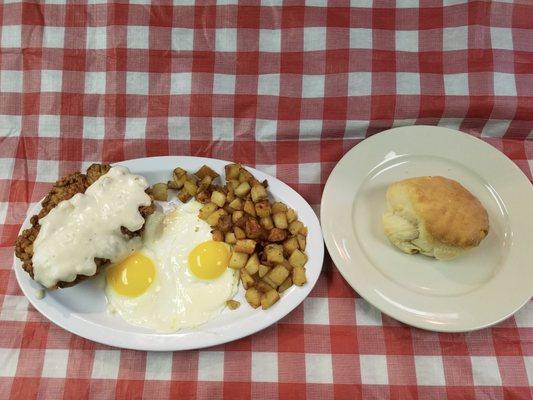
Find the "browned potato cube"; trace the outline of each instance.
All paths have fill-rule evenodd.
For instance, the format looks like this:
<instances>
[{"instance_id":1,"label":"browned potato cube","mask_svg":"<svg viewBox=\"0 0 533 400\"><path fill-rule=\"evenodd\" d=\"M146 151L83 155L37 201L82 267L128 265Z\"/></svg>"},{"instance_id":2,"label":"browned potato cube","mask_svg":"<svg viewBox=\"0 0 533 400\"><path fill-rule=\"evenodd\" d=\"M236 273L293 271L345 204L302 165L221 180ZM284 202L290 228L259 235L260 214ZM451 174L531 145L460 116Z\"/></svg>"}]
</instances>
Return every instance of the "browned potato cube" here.
<instances>
[{"instance_id":1,"label":"browned potato cube","mask_svg":"<svg viewBox=\"0 0 533 400\"><path fill-rule=\"evenodd\" d=\"M229 180L227 183L228 186L232 188L233 192L240 184L241 183L237 180Z\"/></svg>"},{"instance_id":2,"label":"browned potato cube","mask_svg":"<svg viewBox=\"0 0 533 400\"><path fill-rule=\"evenodd\" d=\"M234 226L234 233L237 240L245 239L246 237L245 231L241 228L237 226Z\"/></svg>"},{"instance_id":3,"label":"browned potato cube","mask_svg":"<svg viewBox=\"0 0 533 400\"><path fill-rule=\"evenodd\" d=\"M286 290L291 287L293 283L292 280L291 276L288 276L282 284L278 287L278 291L279 293L283 293Z\"/></svg>"},{"instance_id":4,"label":"browned potato cube","mask_svg":"<svg viewBox=\"0 0 533 400\"><path fill-rule=\"evenodd\" d=\"M283 243L283 247L285 254L289 255L292 254L293 251L299 248L299 244L297 238L295 237L290 237Z\"/></svg>"},{"instance_id":5,"label":"browned potato cube","mask_svg":"<svg viewBox=\"0 0 533 400\"><path fill-rule=\"evenodd\" d=\"M189 201L193 196L183 187L178 194L178 198L181 202L185 203Z\"/></svg>"},{"instance_id":6,"label":"browned potato cube","mask_svg":"<svg viewBox=\"0 0 533 400\"><path fill-rule=\"evenodd\" d=\"M289 263L294 267L302 267L306 264L307 260L307 256L302 252L299 250L294 250L290 257L289 258Z\"/></svg>"},{"instance_id":7,"label":"browned potato cube","mask_svg":"<svg viewBox=\"0 0 533 400\"><path fill-rule=\"evenodd\" d=\"M194 182L187 180L184 183L184 189L192 196L196 195L198 189L197 185Z\"/></svg>"},{"instance_id":8,"label":"browned potato cube","mask_svg":"<svg viewBox=\"0 0 533 400\"><path fill-rule=\"evenodd\" d=\"M269 231L267 240L270 242L281 242L285 240L287 236L287 231L282 229L276 228L274 228Z\"/></svg>"},{"instance_id":9,"label":"browned potato cube","mask_svg":"<svg viewBox=\"0 0 533 400\"><path fill-rule=\"evenodd\" d=\"M242 218L243 218L244 214L243 211L234 211L232 214L232 221L234 224Z\"/></svg>"},{"instance_id":10,"label":"browned potato cube","mask_svg":"<svg viewBox=\"0 0 533 400\"><path fill-rule=\"evenodd\" d=\"M267 259L269 262L278 263L282 263L284 259L283 254L283 249L281 245L275 244L270 244L266 246L264 250L266 254Z\"/></svg>"},{"instance_id":11,"label":"browned potato cube","mask_svg":"<svg viewBox=\"0 0 533 400\"><path fill-rule=\"evenodd\" d=\"M286 213L288 209L286 205L284 203L280 202L275 202L272 206L272 213Z\"/></svg>"},{"instance_id":12,"label":"browned potato cube","mask_svg":"<svg viewBox=\"0 0 533 400\"><path fill-rule=\"evenodd\" d=\"M230 186L232 185L226 185L226 193L227 191L226 198L226 202L229 203L230 203L236 198L233 187Z\"/></svg>"},{"instance_id":13,"label":"browned potato cube","mask_svg":"<svg viewBox=\"0 0 533 400\"><path fill-rule=\"evenodd\" d=\"M266 281L260 280L262 281L257 282L255 286L260 292L265 293L273 289L275 289L276 288L272 286L265 282Z\"/></svg>"},{"instance_id":14,"label":"browned potato cube","mask_svg":"<svg viewBox=\"0 0 533 400\"><path fill-rule=\"evenodd\" d=\"M187 180L187 174L185 173L182 175L178 176L177 177L175 173L173 176L173 183L172 188L175 189L180 189L184 186L184 182Z\"/></svg>"},{"instance_id":15,"label":"browned potato cube","mask_svg":"<svg viewBox=\"0 0 533 400\"><path fill-rule=\"evenodd\" d=\"M262 264L259 265L258 273L260 278L264 277L270 270L270 268L269 267Z\"/></svg>"},{"instance_id":16,"label":"browned potato cube","mask_svg":"<svg viewBox=\"0 0 533 400\"><path fill-rule=\"evenodd\" d=\"M275 303L279 300L280 297L278 292L275 290L270 290L262 295L261 298L261 305L263 310L265 310L269 308Z\"/></svg>"},{"instance_id":17,"label":"browned potato cube","mask_svg":"<svg viewBox=\"0 0 533 400\"><path fill-rule=\"evenodd\" d=\"M208 166L207 165L203 165L195 174L198 178L202 179L206 176L208 176L213 179L219 176L219 174L217 173Z\"/></svg>"},{"instance_id":18,"label":"browned potato cube","mask_svg":"<svg viewBox=\"0 0 533 400\"><path fill-rule=\"evenodd\" d=\"M306 238L304 235L300 234L299 233L296 237L298 243L298 247L303 251L305 251L306 247Z\"/></svg>"},{"instance_id":19,"label":"browned potato cube","mask_svg":"<svg viewBox=\"0 0 533 400\"><path fill-rule=\"evenodd\" d=\"M199 214L199 218L203 220L206 220L211 214L217 210L217 205L213 203L207 203L200 209Z\"/></svg>"},{"instance_id":20,"label":"browned potato cube","mask_svg":"<svg viewBox=\"0 0 533 400\"><path fill-rule=\"evenodd\" d=\"M225 242L229 244L235 244L237 240L235 236L234 232L226 232L225 237Z\"/></svg>"},{"instance_id":21,"label":"browned potato cube","mask_svg":"<svg viewBox=\"0 0 533 400\"><path fill-rule=\"evenodd\" d=\"M257 273L259 269L260 263L257 253L253 253L249 258L245 266L246 271L251 275Z\"/></svg>"},{"instance_id":22,"label":"browned potato cube","mask_svg":"<svg viewBox=\"0 0 533 400\"><path fill-rule=\"evenodd\" d=\"M287 229L288 227L288 223L286 215L286 213L281 212L279 213L275 213L273 216L274 225L278 228L283 229Z\"/></svg>"},{"instance_id":23,"label":"browned potato cube","mask_svg":"<svg viewBox=\"0 0 533 400\"><path fill-rule=\"evenodd\" d=\"M306 226L302 226L299 231L299 233L305 237L306 235L307 237L308 232L308 228Z\"/></svg>"},{"instance_id":24,"label":"browned potato cube","mask_svg":"<svg viewBox=\"0 0 533 400\"><path fill-rule=\"evenodd\" d=\"M256 203L255 204L255 211L257 215L258 216L262 218L265 217L269 216L271 212L271 208L270 204L268 200L263 200Z\"/></svg>"},{"instance_id":25,"label":"browned potato cube","mask_svg":"<svg viewBox=\"0 0 533 400\"><path fill-rule=\"evenodd\" d=\"M224 214L219 217L216 227L222 232L225 233L229 231L232 227L231 218L228 214Z\"/></svg>"},{"instance_id":26,"label":"browned potato cube","mask_svg":"<svg viewBox=\"0 0 533 400\"><path fill-rule=\"evenodd\" d=\"M262 233L262 228L257 220L253 218L250 218L245 221L245 227L244 229L247 237L252 239L256 239L260 237Z\"/></svg>"},{"instance_id":27,"label":"browned potato cube","mask_svg":"<svg viewBox=\"0 0 533 400\"><path fill-rule=\"evenodd\" d=\"M166 201L167 199L167 194L168 188L166 183L157 183L153 185L152 190L152 194L155 200L162 201Z\"/></svg>"},{"instance_id":28,"label":"browned potato cube","mask_svg":"<svg viewBox=\"0 0 533 400\"><path fill-rule=\"evenodd\" d=\"M248 272L244 269L241 269L240 272L241 281L243 285L244 288L247 289L255 285L255 281L251 275L247 273Z\"/></svg>"},{"instance_id":29,"label":"browned potato cube","mask_svg":"<svg viewBox=\"0 0 533 400\"><path fill-rule=\"evenodd\" d=\"M213 227L217 225L220 217L223 215L227 215L226 214L225 210L221 209L219 209L210 215L209 215L205 221L211 226Z\"/></svg>"},{"instance_id":30,"label":"browned potato cube","mask_svg":"<svg viewBox=\"0 0 533 400\"><path fill-rule=\"evenodd\" d=\"M239 185L235 190L236 197L237 196L242 198L247 196L251 189L251 188L248 182L243 182L239 184Z\"/></svg>"},{"instance_id":31,"label":"browned potato cube","mask_svg":"<svg viewBox=\"0 0 533 400\"><path fill-rule=\"evenodd\" d=\"M260 223L263 228L267 230L271 230L274 226L271 216L268 216L261 218Z\"/></svg>"},{"instance_id":32,"label":"browned potato cube","mask_svg":"<svg viewBox=\"0 0 533 400\"><path fill-rule=\"evenodd\" d=\"M178 187L178 183L176 181L172 180L171 180L167 182L167 188L170 189L176 190L181 188L183 186L183 182L180 187L179 185Z\"/></svg>"},{"instance_id":33,"label":"browned potato cube","mask_svg":"<svg viewBox=\"0 0 533 400\"><path fill-rule=\"evenodd\" d=\"M255 184L251 189L251 197L253 202L259 202L257 201L268 199L268 194L265 188L261 185Z\"/></svg>"},{"instance_id":34,"label":"browned potato cube","mask_svg":"<svg viewBox=\"0 0 533 400\"><path fill-rule=\"evenodd\" d=\"M232 299L231 300L227 300L226 303L227 307L231 310L235 310L239 308L240 306L240 302Z\"/></svg>"},{"instance_id":35,"label":"browned potato cube","mask_svg":"<svg viewBox=\"0 0 533 400\"><path fill-rule=\"evenodd\" d=\"M212 239L215 241L224 241L224 233L221 231L217 229L216 229L212 231Z\"/></svg>"},{"instance_id":36,"label":"browned potato cube","mask_svg":"<svg viewBox=\"0 0 533 400\"><path fill-rule=\"evenodd\" d=\"M252 174L245 169L241 167L240 171L239 172L239 180L241 183L244 182L249 182L253 180L254 178Z\"/></svg>"},{"instance_id":37,"label":"browned potato cube","mask_svg":"<svg viewBox=\"0 0 533 400\"><path fill-rule=\"evenodd\" d=\"M282 265L278 265L272 269L271 270L267 275L266 277L268 278L278 286L282 284L289 275L289 271Z\"/></svg>"},{"instance_id":38,"label":"browned potato cube","mask_svg":"<svg viewBox=\"0 0 533 400\"><path fill-rule=\"evenodd\" d=\"M210 202L211 194L210 190L208 189L207 189L200 191L200 189L197 193L195 197L196 197L197 201L203 204L206 204Z\"/></svg>"},{"instance_id":39,"label":"browned potato cube","mask_svg":"<svg viewBox=\"0 0 533 400\"><path fill-rule=\"evenodd\" d=\"M296 235L300 230L303 226L303 223L297 220L295 220L289 224L289 230L292 235Z\"/></svg>"},{"instance_id":40,"label":"browned potato cube","mask_svg":"<svg viewBox=\"0 0 533 400\"><path fill-rule=\"evenodd\" d=\"M173 176L176 178L178 178L182 176L186 175L187 171L184 169L180 167L178 167L173 170Z\"/></svg>"},{"instance_id":41,"label":"browned potato cube","mask_svg":"<svg viewBox=\"0 0 533 400\"><path fill-rule=\"evenodd\" d=\"M256 289L252 287L251 287L247 289L245 293L245 297L247 301L253 308L258 308L261 303L261 293Z\"/></svg>"},{"instance_id":42,"label":"browned potato cube","mask_svg":"<svg viewBox=\"0 0 533 400\"><path fill-rule=\"evenodd\" d=\"M244 267L248 259L248 254L235 251L234 250L230 258L229 264L229 268L240 269Z\"/></svg>"},{"instance_id":43,"label":"browned potato cube","mask_svg":"<svg viewBox=\"0 0 533 400\"><path fill-rule=\"evenodd\" d=\"M226 196L223 192L216 190L218 191L213 191L211 195L211 202L215 203L217 206L222 207L223 207L226 201Z\"/></svg>"},{"instance_id":44,"label":"browned potato cube","mask_svg":"<svg viewBox=\"0 0 533 400\"><path fill-rule=\"evenodd\" d=\"M239 164L229 164L225 166L225 172L226 180L230 181L231 180L238 179L241 167Z\"/></svg>"},{"instance_id":45,"label":"browned potato cube","mask_svg":"<svg viewBox=\"0 0 533 400\"><path fill-rule=\"evenodd\" d=\"M255 217L256 215L256 213L254 205L252 201L248 199L244 203L243 209L246 213Z\"/></svg>"},{"instance_id":46,"label":"browned potato cube","mask_svg":"<svg viewBox=\"0 0 533 400\"><path fill-rule=\"evenodd\" d=\"M198 185L198 191L202 191L206 189L211 185L213 178L211 178L211 177L207 175L203 178L202 178Z\"/></svg>"},{"instance_id":47,"label":"browned potato cube","mask_svg":"<svg viewBox=\"0 0 533 400\"><path fill-rule=\"evenodd\" d=\"M242 253L245 253L250 255L253 254L255 249L256 243L254 240L250 239L243 239L241 240L237 240L236 246L235 247L235 251Z\"/></svg>"},{"instance_id":48,"label":"browned potato cube","mask_svg":"<svg viewBox=\"0 0 533 400\"><path fill-rule=\"evenodd\" d=\"M293 267L289 262L288 260L284 259L284 261L279 265L283 265L288 271L292 271Z\"/></svg>"},{"instance_id":49,"label":"browned potato cube","mask_svg":"<svg viewBox=\"0 0 533 400\"><path fill-rule=\"evenodd\" d=\"M306 276L305 273L305 268L303 267L294 267L292 271L292 279L294 284L298 286L301 286L307 282Z\"/></svg>"},{"instance_id":50,"label":"browned potato cube","mask_svg":"<svg viewBox=\"0 0 533 400\"><path fill-rule=\"evenodd\" d=\"M288 209L287 212L287 219L289 223L291 223L296 220L297 220L297 214L295 210L293 209Z\"/></svg>"},{"instance_id":51,"label":"browned potato cube","mask_svg":"<svg viewBox=\"0 0 533 400\"><path fill-rule=\"evenodd\" d=\"M235 198L234 200L229 203L229 207L234 210L236 211L244 209L243 208L243 204L240 198Z\"/></svg>"}]
</instances>

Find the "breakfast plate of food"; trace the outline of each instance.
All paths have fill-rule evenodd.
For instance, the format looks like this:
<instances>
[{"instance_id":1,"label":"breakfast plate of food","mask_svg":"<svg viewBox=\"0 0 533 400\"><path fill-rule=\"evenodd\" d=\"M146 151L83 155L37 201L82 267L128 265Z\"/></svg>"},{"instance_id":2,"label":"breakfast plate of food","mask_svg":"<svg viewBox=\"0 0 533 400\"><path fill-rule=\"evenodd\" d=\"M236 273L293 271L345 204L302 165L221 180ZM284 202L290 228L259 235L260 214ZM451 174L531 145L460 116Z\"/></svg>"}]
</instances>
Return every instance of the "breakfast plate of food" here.
<instances>
[{"instance_id":1,"label":"breakfast plate of food","mask_svg":"<svg viewBox=\"0 0 533 400\"><path fill-rule=\"evenodd\" d=\"M324 249L320 225L312 208L300 195L283 182L258 170L222 160L197 157L153 157L120 162L113 165L93 164L86 171L73 173L57 181L42 202L29 210L15 245L15 273L21 289L35 308L51 321L69 331L91 340L113 346L142 350L186 350L217 345L250 335L278 321L299 305L312 290L322 268Z\"/></svg>"},{"instance_id":2,"label":"breakfast plate of food","mask_svg":"<svg viewBox=\"0 0 533 400\"><path fill-rule=\"evenodd\" d=\"M360 295L387 315L415 327L442 332L463 332L490 326L509 317L529 301L533 292L533 270L529 267L533 256L533 219L528 217L533 199L533 188L529 180L511 160L488 144L472 136L450 129L431 126L409 126L384 131L361 142L347 153L334 168L326 183L321 204L321 223L325 242L332 259L345 279Z\"/></svg>"}]
</instances>

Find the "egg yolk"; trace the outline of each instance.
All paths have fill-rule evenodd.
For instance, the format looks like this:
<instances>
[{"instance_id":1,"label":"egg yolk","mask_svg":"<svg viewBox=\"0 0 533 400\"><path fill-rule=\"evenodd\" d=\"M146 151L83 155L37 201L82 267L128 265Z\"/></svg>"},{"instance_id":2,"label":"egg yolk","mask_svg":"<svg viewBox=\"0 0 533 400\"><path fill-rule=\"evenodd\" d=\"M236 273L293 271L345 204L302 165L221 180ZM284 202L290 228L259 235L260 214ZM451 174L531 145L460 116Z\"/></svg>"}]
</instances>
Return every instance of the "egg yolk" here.
<instances>
[{"instance_id":1,"label":"egg yolk","mask_svg":"<svg viewBox=\"0 0 533 400\"><path fill-rule=\"evenodd\" d=\"M228 265L230 255L226 244L222 242L211 241L207 241L198 245L189 253L188 260L189 268L192 274L199 278L208 280L217 278L225 271Z\"/></svg>"},{"instance_id":2,"label":"egg yolk","mask_svg":"<svg viewBox=\"0 0 533 400\"><path fill-rule=\"evenodd\" d=\"M122 262L111 267L107 272L107 281L118 294L129 297L136 297L144 293L152 283L155 277L156 271L154 263L150 258L139 252L135 252Z\"/></svg>"}]
</instances>

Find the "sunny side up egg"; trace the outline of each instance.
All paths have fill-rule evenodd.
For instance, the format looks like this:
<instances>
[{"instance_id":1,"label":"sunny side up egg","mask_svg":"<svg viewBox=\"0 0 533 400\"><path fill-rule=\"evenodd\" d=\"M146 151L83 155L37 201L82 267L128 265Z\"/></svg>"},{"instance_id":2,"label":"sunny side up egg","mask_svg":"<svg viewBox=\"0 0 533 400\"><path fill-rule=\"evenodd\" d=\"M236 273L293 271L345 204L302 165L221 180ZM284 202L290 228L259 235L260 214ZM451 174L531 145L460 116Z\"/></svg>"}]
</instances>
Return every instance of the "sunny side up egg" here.
<instances>
[{"instance_id":1,"label":"sunny side up egg","mask_svg":"<svg viewBox=\"0 0 533 400\"><path fill-rule=\"evenodd\" d=\"M163 332L169 332L189 327L194 327L206 322L224 308L225 302L235 295L238 285L238 274L228 266L230 251L226 244L212 241L210 225L198 218L198 212L202 205L194 200L175 208L166 214L157 211L148 218L143 236L142 246L121 263L111 266L107 272L106 295L110 309L118 314L129 323Z\"/></svg>"}]
</instances>

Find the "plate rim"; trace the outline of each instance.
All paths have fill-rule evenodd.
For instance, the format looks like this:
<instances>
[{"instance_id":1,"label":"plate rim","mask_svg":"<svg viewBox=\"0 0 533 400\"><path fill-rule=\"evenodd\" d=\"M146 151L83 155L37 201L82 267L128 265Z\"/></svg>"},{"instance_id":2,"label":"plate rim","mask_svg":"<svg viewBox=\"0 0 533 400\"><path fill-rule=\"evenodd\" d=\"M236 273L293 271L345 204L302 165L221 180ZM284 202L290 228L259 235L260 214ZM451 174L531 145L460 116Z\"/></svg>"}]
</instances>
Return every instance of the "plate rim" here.
<instances>
[{"instance_id":1,"label":"plate rim","mask_svg":"<svg viewBox=\"0 0 533 400\"><path fill-rule=\"evenodd\" d=\"M483 329L489 327L505 320L513 315L531 300L531 295L523 300L520 304L496 319L480 324L475 324L462 328L455 326L442 326L425 323L422 318L406 318L404 315L388 311L382 302L375 301L374 296L369 293L371 289L366 289L364 283L354 282L349 275L346 263L340 255L333 241L333 235L328 228L326 212L331 190L332 182L344 162L356 152L363 151L364 147L371 146L377 140L381 140L387 135L409 134L414 131L431 130L431 134L441 133L470 140L475 145L481 145L485 150L490 152L513 169L517 179L531 183L527 177L514 162L503 153L481 139L460 131L443 127L427 125L416 125L392 128L380 132L362 140L348 150L336 164L327 179L322 196L320 219L327 250L341 275L351 288L381 312L396 320L413 327L430 331L452 333L468 332ZM353 261L348 265L353 268L357 261ZM369 173L376 165L368 166ZM359 192L359 186L355 191L356 198ZM361 258L366 258L365 254L360 254ZM392 146L389 150L393 151Z\"/></svg>"},{"instance_id":2,"label":"plate rim","mask_svg":"<svg viewBox=\"0 0 533 400\"><path fill-rule=\"evenodd\" d=\"M172 351L195 350L224 344L250 336L277 323L298 307L310 294L317 282L323 268L324 252L324 241L318 217L309 203L295 190L278 178L248 165L241 164L253 174L263 175L268 180L274 180L282 189L295 198L299 205L296 207L299 214L305 211L307 225L314 241L315 246L313 251L314 257L308 261L314 267L307 272L308 282L304 286L294 288L299 291L289 301L280 301L277 305L282 308L272 308L265 311L260 309L250 318L255 318L256 324L246 324L246 319L232 322L231 326L235 325L240 326L244 321L244 327L235 330L231 333L216 334L212 332L202 332L201 327L194 334L202 333L208 336L198 345L183 345L181 335L192 335L193 332L180 333L180 331L169 333L149 332L151 333L130 332L133 337L128 342L118 335L124 332L106 325L106 330L117 331L116 335L106 336L92 330L103 325L87 320L80 320L84 328L94 328L85 330L79 328L79 321L71 321L60 319L56 314L45 311L48 307L30 291L35 289L30 286L35 284L21 267L21 261L15 256L12 267L15 271L17 283L25 296L35 309L49 321L71 333L92 341L117 348L147 351ZM181 163L191 162L206 163L213 162L226 165L233 162L225 160L208 157L170 155L169 156L142 157L114 162L110 165L126 165L131 169L130 163L156 163L164 158L166 163L172 160L174 165ZM18 235L27 228L29 219L41 206L41 199L27 210L25 219L20 228ZM275 312L275 313L261 319L257 316L264 312ZM284 201L283 197L273 193L279 200ZM238 290L243 290L240 282Z\"/></svg>"}]
</instances>

